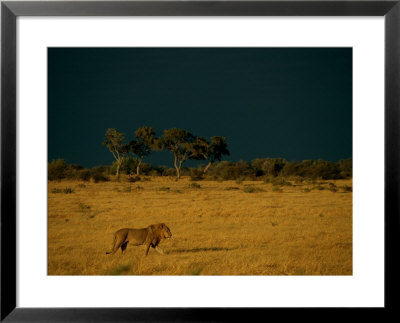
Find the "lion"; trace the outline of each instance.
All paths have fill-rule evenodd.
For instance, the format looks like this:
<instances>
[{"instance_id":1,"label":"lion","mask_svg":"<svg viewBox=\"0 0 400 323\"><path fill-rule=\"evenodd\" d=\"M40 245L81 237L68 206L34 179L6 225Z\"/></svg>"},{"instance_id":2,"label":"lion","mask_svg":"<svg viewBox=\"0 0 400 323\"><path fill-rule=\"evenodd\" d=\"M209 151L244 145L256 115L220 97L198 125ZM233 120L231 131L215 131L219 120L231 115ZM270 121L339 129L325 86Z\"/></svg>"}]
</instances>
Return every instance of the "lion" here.
<instances>
[{"instance_id":1,"label":"lion","mask_svg":"<svg viewBox=\"0 0 400 323\"><path fill-rule=\"evenodd\" d=\"M115 232L113 246L111 251L105 254L114 254L120 247L123 254L126 248L129 243L135 246L141 245L145 244L146 248L145 254L147 257L149 250L150 246L155 249L159 254L164 254L162 250L158 246L162 238L163 239L168 239L172 237L172 234L169 228L163 223L154 224L142 229L126 228L121 229Z\"/></svg>"}]
</instances>

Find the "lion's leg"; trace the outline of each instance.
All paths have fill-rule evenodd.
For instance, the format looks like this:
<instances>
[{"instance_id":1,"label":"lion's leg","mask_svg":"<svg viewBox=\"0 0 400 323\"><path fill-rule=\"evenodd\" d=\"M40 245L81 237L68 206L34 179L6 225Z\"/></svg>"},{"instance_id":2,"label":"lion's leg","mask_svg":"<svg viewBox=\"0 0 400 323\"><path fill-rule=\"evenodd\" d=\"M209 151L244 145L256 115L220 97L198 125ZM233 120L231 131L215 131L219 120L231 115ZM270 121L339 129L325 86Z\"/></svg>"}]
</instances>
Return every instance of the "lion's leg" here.
<instances>
[{"instance_id":1,"label":"lion's leg","mask_svg":"<svg viewBox=\"0 0 400 323\"><path fill-rule=\"evenodd\" d=\"M117 238L118 237L114 236L114 239L112 248L110 252L106 252L106 254L114 254L118 248L114 248L116 247L116 242Z\"/></svg>"},{"instance_id":2,"label":"lion's leg","mask_svg":"<svg viewBox=\"0 0 400 323\"><path fill-rule=\"evenodd\" d=\"M122 254L124 254L125 249L126 250L128 244L128 240L126 243L125 241L122 245L121 243L121 248L120 246Z\"/></svg>"},{"instance_id":3,"label":"lion's leg","mask_svg":"<svg viewBox=\"0 0 400 323\"><path fill-rule=\"evenodd\" d=\"M151 245L150 243L146 245L146 250L145 254L147 257L149 250L149 249Z\"/></svg>"},{"instance_id":4,"label":"lion's leg","mask_svg":"<svg viewBox=\"0 0 400 323\"><path fill-rule=\"evenodd\" d=\"M116 236L114 242L113 250L109 253L113 254L118 250L125 241L125 237L120 237Z\"/></svg>"},{"instance_id":5,"label":"lion's leg","mask_svg":"<svg viewBox=\"0 0 400 323\"><path fill-rule=\"evenodd\" d=\"M158 247L160 246L155 246L155 250L160 254L164 254L164 253L161 248Z\"/></svg>"}]
</instances>

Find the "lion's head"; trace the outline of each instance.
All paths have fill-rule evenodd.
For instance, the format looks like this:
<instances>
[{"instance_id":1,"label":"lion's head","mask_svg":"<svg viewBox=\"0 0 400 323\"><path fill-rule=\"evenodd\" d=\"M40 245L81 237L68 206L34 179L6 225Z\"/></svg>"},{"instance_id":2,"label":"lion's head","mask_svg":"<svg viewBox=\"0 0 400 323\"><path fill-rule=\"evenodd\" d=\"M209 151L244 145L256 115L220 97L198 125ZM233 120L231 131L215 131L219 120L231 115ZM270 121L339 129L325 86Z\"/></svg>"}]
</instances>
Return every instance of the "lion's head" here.
<instances>
[{"instance_id":1,"label":"lion's head","mask_svg":"<svg viewBox=\"0 0 400 323\"><path fill-rule=\"evenodd\" d=\"M162 239L168 239L172 237L172 234L168 226L163 223L158 223L160 224L156 224L152 225L153 229L153 231L157 237L161 238Z\"/></svg>"}]
</instances>

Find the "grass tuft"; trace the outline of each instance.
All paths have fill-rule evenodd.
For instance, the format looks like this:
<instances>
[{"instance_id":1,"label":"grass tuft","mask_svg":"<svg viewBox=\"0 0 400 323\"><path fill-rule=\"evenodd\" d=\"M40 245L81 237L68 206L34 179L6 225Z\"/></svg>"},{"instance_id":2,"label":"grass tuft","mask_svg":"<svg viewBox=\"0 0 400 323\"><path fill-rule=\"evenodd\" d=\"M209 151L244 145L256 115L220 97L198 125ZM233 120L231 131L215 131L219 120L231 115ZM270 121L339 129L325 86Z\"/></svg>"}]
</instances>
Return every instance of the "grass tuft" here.
<instances>
[{"instance_id":1,"label":"grass tuft","mask_svg":"<svg viewBox=\"0 0 400 323\"><path fill-rule=\"evenodd\" d=\"M91 209L91 206L89 205L87 205L83 203L79 202L78 206L80 210L85 211Z\"/></svg>"},{"instance_id":2,"label":"grass tuft","mask_svg":"<svg viewBox=\"0 0 400 323\"><path fill-rule=\"evenodd\" d=\"M51 192L57 194L57 193L70 194L75 192L74 189L67 187L63 189L58 188L54 188Z\"/></svg>"},{"instance_id":3,"label":"grass tuft","mask_svg":"<svg viewBox=\"0 0 400 323\"><path fill-rule=\"evenodd\" d=\"M196 188L201 188L201 185L195 182L189 184L189 188L193 188L198 189Z\"/></svg>"},{"instance_id":4,"label":"grass tuft","mask_svg":"<svg viewBox=\"0 0 400 323\"><path fill-rule=\"evenodd\" d=\"M335 184L331 182L329 184L329 190L332 192L337 192L337 188L336 184Z\"/></svg>"},{"instance_id":5,"label":"grass tuft","mask_svg":"<svg viewBox=\"0 0 400 323\"><path fill-rule=\"evenodd\" d=\"M197 265L193 266L193 267L189 269L189 273L187 274L192 275L200 275L203 270L204 266L202 265Z\"/></svg>"},{"instance_id":6,"label":"grass tuft","mask_svg":"<svg viewBox=\"0 0 400 323\"><path fill-rule=\"evenodd\" d=\"M119 275L128 274L131 268L131 266L129 265L120 265L116 267L109 272L109 275Z\"/></svg>"},{"instance_id":7,"label":"grass tuft","mask_svg":"<svg viewBox=\"0 0 400 323\"><path fill-rule=\"evenodd\" d=\"M233 190L240 190L240 188L239 187L235 187L229 186L230 187L227 187L224 189L228 191Z\"/></svg>"},{"instance_id":8,"label":"grass tuft","mask_svg":"<svg viewBox=\"0 0 400 323\"><path fill-rule=\"evenodd\" d=\"M244 186L243 191L247 193L264 192L265 190L259 187L252 185L249 184Z\"/></svg>"},{"instance_id":9,"label":"grass tuft","mask_svg":"<svg viewBox=\"0 0 400 323\"><path fill-rule=\"evenodd\" d=\"M283 192L283 190L277 185L273 185L272 190L274 192Z\"/></svg>"}]
</instances>

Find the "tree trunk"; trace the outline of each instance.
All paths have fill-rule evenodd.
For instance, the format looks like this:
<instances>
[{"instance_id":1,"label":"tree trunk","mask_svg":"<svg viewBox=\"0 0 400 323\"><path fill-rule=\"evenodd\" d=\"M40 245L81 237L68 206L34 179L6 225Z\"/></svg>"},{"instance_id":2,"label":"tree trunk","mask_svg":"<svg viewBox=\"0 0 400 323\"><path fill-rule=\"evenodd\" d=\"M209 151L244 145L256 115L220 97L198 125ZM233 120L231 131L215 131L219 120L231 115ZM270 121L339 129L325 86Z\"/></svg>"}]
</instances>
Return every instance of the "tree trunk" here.
<instances>
[{"instance_id":1,"label":"tree trunk","mask_svg":"<svg viewBox=\"0 0 400 323\"><path fill-rule=\"evenodd\" d=\"M142 161L143 158L140 158L140 159L137 166L136 175L139 176L140 174L140 168Z\"/></svg>"},{"instance_id":2,"label":"tree trunk","mask_svg":"<svg viewBox=\"0 0 400 323\"><path fill-rule=\"evenodd\" d=\"M122 159L118 151L116 149L115 153L117 154L114 154L113 150L112 153L117 162L117 168L116 173L117 177L117 181L119 181L120 177L119 170L120 172L120 167L122 163Z\"/></svg>"},{"instance_id":3,"label":"tree trunk","mask_svg":"<svg viewBox=\"0 0 400 323\"><path fill-rule=\"evenodd\" d=\"M179 166L178 180L180 179L181 175L181 169L183 161L179 161L179 165L178 168Z\"/></svg>"},{"instance_id":4,"label":"tree trunk","mask_svg":"<svg viewBox=\"0 0 400 323\"><path fill-rule=\"evenodd\" d=\"M208 170L212 163L211 161L210 161L203 171L203 174L206 174L207 170Z\"/></svg>"},{"instance_id":5,"label":"tree trunk","mask_svg":"<svg viewBox=\"0 0 400 323\"><path fill-rule=\"evenodd\" d=\"M120 173L119 175L121 162L119 159L117 162L117 168L116 172L118 182L120 178Z\"/></svg>"},{"instance_id":6,"label":"tree trunk","mask_svg":"<svg viewBox=\"0 0 400 323\"><path fill-rule=\"evenodd\" d=\"M180 178L180 170L182 162L179 162L179 167L178 164L177 156L175 154L174 159L174 165L176 169L177 176L177 180L181 179Z\"/></svg>"}]
</instances>

